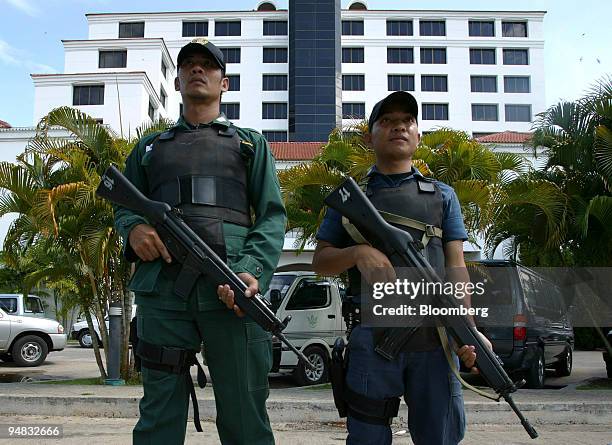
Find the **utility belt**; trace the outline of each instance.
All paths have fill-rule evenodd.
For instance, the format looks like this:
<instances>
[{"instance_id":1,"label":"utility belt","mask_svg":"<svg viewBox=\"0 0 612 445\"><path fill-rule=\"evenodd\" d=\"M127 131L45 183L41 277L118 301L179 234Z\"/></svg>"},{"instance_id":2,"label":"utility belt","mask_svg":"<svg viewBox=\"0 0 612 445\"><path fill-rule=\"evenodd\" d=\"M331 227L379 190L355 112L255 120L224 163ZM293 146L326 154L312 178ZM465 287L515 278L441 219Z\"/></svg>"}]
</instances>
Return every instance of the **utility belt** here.
<instances>
[{"instance_id":1,"label":"utility belt","mask_svg":"<svg viewBox=\"0 0 612 445\"><path fill-rule=\"evenodd\" d=\"M199 417L199 409L194 385L191 377L190 370L191 366L195 365L198 367L197 376L198 386L203 389L206 385L207 381L204 371L196 357L196 351L185 349L161 346L146 342L138 338L136 346L136 356L139 358L140 366L173 374L184 375L186 380L187 390L190 396L193 406L194 424L197 431L202 433L202 429Z\"/></svg>"}]
</instances>

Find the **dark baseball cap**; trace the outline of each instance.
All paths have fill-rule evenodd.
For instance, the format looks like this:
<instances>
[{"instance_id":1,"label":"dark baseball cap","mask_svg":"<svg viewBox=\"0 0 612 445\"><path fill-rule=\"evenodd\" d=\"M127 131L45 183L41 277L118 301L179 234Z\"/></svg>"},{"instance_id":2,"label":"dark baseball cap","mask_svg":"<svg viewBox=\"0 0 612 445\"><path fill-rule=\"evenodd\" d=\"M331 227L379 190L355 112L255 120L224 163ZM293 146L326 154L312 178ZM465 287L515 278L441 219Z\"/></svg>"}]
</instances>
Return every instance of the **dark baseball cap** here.
<instances>
[{"instance_id":1,"label":"dark baseball cap","mask_svg":"<svg viewBox=\"0 0 612 445\"><path fill-rule=\"evenodd\" d=\"M371 131L375 122L385 113L390 105L399 105L403 106L405 111L411 114L416 120L418 117L418 105L416 100L412 94L404 91L397 91L390 94L376 104L373 108L368 121L368 127Z\"/></svg>"},{"instance_id":2,"label":"dark baseball cap","mask_svg":"<svg viewBox=\"0 0 612 445\"><path fill-rule=\"evenodd\" d=\"M185 58L194 53L203 53L211 55L221 69L225 71L226 67L223 54L219 48L205 38L196 38L181 48L177 58L177 67L180 67Z\"/></svg>"}]
</instances>

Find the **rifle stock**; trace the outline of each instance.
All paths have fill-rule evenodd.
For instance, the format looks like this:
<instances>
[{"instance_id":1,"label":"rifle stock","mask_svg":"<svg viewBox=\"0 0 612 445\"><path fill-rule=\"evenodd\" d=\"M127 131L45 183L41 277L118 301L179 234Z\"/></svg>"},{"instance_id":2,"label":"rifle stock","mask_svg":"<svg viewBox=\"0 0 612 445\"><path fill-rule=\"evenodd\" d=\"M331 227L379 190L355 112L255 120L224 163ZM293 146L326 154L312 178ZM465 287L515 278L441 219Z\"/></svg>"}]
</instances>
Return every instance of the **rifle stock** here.
<instances>
[{"instance_id":1,"label":"rifle stock","mask_svg":"<svg viewBox=\"0 0 612 445\"><path fill-rule=\"evenodd\" d=\"M282 332L290 320L290 316L282 321L276 317L267 300L259 293L250 297L245 296L247 286L231 269L181 218L179 210L171 208L167 203L150 200L127 179L116 167L111 165L105 172L96 193L100 196L118 205L122 206L142 215L154 224L161 239L173 258L184 266L176 282L180 282L183 271L187 271L186 276L190 277L187 285L180 285L181 294L186 297L200 274L207 276L211 284L215 286L228 284L234 293L235 304L240 308L261 327L274 335L290 349L309 369L315 369L307 358L288 341Z\"/></svg>"},{"instance_id":2,"label":"rifle stock","mask_svg":"<svg viewBox=\"0 0 612 445\"><path fill-rule=\"evenodd\" d=\"M345 217L360 230L372 246L384 253L395 267L411 267L416 268L420 277L428 282L438 282L442 281L433 268L414 246L412 236L407 232L393 226L385 221L354 180L349 177L325 198L325 203ZM506 400L532 439L539 435L517 408L510 394L518 389L503 368L501 360L485 345L475 328L466 317L452 316L445 317L439 316L442 325L448 327L450 333L459 345L472 345L476 347L477 365L480 373L495 392ZM415 326L405 328L389 328L382 340L376 346L376 352L390 360L396 357L415 332ZM454 298L435 295L432 303L448 307L458 306Z\"/></svg>"}]
</instances>

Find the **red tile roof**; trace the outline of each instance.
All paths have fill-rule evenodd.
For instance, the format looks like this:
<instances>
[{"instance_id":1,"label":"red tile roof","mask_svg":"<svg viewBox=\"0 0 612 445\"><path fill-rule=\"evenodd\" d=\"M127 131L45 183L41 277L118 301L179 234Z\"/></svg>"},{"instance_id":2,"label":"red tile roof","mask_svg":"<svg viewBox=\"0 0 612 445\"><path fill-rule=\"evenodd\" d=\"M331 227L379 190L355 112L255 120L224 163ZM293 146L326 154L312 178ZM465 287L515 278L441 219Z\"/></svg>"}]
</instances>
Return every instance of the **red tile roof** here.
<instances>
[{"instance_id":1,"label":"red tile roof","mask_svg":"<svg viewBox=\"0 0 612 445\"><path fill-rule=\"evenodd\" d=\"M483 143L519 143L521 144L527 142L534 134L529 132L524 132L504 131L506 132L496 133L489 135L476 138L477 141Z\"/></svg>"},{"instance_id":2,"label":"red tile roof","mask_svg":"<svg viewBox=\"0 0 612 445\"><path fill-rule=\"evenodd\" d=\"M0 128L12 128L12 126L8 123L4 121L0 120Z\"/></svg>"},{"instance_id":3,"label":"red tile roof","mask_svg":"<svg viewBox=\"0 0 612 445\"><path fill-rule=\"evenodd\" d=\"M272 152L277 160L310 160L315 156L321 152L321 147L326 143L322 142L271 142L270 144Z\"/></svg>"}]
</instances>

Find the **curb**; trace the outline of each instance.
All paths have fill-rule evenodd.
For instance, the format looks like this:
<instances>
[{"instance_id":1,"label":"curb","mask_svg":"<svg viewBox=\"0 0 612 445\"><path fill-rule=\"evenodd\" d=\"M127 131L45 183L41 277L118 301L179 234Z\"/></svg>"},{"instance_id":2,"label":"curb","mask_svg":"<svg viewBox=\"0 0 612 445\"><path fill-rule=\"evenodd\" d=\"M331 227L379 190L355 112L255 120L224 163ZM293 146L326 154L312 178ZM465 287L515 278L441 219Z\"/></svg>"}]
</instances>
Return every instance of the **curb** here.
<instances>
[{"instance_id":1,"label":"curb","mask_svg":"<svg viewBox=\"0 0 612 445\"><path fill-rule=\"evenodd\" d=\"M2 395L0 399L3 415L35 415L121 418L135 418L139 416L138 407L139 397L104 397L94 396L80 397L38 396L34 395L22 396ZM612 401L595 402L517 403L520 410L534 423L559 423L612 424ZM339 418L333 401L321 400L280 400L270 399L267 403L269 417L272 422L338 422ZM469 424L515 424L518 420L506 403L487 403L466 401L465 406ZM214 420L216 410L213 398L202 398L198 401L202 420ZM403 421L406 413L404 405L396 422Z\"/></svg>"}]
</instances>

